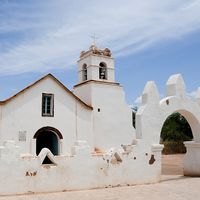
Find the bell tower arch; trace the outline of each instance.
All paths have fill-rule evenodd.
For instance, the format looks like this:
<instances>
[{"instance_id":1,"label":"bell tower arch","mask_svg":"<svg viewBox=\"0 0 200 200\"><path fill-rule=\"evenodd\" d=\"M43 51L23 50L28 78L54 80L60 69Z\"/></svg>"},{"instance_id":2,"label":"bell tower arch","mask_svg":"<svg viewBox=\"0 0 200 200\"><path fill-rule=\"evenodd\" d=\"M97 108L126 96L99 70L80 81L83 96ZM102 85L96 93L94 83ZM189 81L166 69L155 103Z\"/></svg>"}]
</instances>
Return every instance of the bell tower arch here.
<instances>
[{"instance_id":1,"label":"bell tower arch","mask_svg":"<svg viewBox=\"0 0 200 200\"><path fill-rule=\"evenodd\" d=\"M81 83L86 82L84 81L95 80L100 81L115 82L114 61L112 57L111 51L107 48L106 48L102 50L93 45L92 44L88 51L82 51L80 55L80 59L78 61L78 82Z\"/></svg>"}]
</instances>

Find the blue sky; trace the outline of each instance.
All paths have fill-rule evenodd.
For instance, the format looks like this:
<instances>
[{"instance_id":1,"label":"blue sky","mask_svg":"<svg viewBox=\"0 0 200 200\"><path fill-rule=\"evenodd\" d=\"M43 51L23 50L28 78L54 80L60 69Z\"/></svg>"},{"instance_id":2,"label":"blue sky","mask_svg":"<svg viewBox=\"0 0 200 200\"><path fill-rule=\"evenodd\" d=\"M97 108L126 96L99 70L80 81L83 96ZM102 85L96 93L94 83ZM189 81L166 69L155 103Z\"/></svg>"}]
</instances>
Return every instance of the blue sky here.
<instances>
[{"instance_id":1,"label":"blue sky","mask_svg":"<svg viewBox=\"0 0 200 200\"><path fill-rule=\"evenodd\" d=\"M52 73L70 89L77 83L76 64L80 51L88 49L92 42L91 35L95 32L98 37L97 43L98 47L103 48L108 47L112 50L116 63L116 78L124 87L128 104L134 104L138 102L138 98L141 94L145 84L149 80L155 80L162 97L165 95L165 84L170 75L176 73L181 73L186 83L188 94L193 96L198 86L200 86L200 16L200 0L169 0L165 1L155 0L142 1L138 0L115 0L105 1L89 0L85 1L77 0L72 1L66 0L20 0L0 0L0 99L2 100L14 94L29 84L48 73Z\"/></svg>"}]
</instances>

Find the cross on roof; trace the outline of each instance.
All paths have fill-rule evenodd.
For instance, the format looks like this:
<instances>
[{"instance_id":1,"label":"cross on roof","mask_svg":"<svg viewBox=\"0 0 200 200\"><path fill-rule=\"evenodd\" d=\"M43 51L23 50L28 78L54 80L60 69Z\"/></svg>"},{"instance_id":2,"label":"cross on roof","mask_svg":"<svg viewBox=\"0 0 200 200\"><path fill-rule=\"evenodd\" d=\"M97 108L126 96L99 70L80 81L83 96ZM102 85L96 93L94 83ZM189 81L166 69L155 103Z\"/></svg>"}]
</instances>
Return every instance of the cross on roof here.
<instances>
[{"instance_id":1,"label":"cross on roof","mask_svg":"<svg viewBox=\"0 0 200 200\"><path fill-rule=\"evenodd\" d=\"M95 32L91 37L93 40L93 45L96 45L96 41L98 38L98 36L97 38Z\"/></svg>"}]
</instances>

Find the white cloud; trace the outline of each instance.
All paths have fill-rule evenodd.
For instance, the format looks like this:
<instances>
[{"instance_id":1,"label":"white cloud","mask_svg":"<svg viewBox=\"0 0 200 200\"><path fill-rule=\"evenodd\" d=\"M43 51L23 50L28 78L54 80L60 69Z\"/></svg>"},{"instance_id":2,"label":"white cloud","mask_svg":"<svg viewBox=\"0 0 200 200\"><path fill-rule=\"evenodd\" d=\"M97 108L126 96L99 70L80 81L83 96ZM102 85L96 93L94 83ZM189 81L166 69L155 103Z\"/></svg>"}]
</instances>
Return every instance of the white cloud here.
<instances>
[{"instance_id":1,"label":"white cloud","mask_svg":"<svg viewBox=\"0 0 200 200\"><path fill-rule=\"evenodd\" d=\"M52 68L70 68L76 61L81 50L87 49L91 42L90 35L95 32L99 37L98 43L102 47L107 47L111 48L115 56L122 56L140 51L158 43L181 38L186 34L200 29L200 0L170 0L166 1L152 0L147 1L131 0L112 0L108 1L104 0L99 1L95 0L91 0L85 1L77 0L73 2L65 0L56 1L50 0L42 3L34 2L34 5L30 4L21 5L13 4L13 11L8 3L1 8L6 15L0 15L0 44L2 42L0 53L0 75L11 74L15 74L34 71L47 71ZM2 39L1 35L11 34L13 39L6 37ZM19 35L23 35L24 37L17 38Z\"/></svg>"},{"instance_id":2,"label":"white cloud","mask_svg":"<svg viewBox=\"0 0 200 200\"><path fill-rule=\"evenodd\" d=\"M193 99L197 98L196 97L197 91L193 91L186 94Z\"/></svg>"}]
</instances>

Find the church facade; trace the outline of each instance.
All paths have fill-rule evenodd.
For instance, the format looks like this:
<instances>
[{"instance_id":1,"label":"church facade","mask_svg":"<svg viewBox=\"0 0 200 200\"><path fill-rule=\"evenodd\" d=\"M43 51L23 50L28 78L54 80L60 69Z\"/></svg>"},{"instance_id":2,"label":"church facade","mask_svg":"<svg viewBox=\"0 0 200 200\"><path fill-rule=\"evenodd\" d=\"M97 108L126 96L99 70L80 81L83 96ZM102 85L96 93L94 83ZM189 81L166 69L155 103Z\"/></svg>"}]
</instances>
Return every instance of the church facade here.
<instances>
[{"instance_id":1,"label":"church facade","mask_svg":"<svg viewBox=\"0 0 200 200\"><path fill-rule=\"evenodd\" d=\"M91 149L91 152L97 150L102 152L111 147L120 147L121 144L129 144L135 137L135 131L132 125L132 114L131 109L126 105L123 88L120 84L115 82L114 73L114 61L110 54L106 54L106 50L101 54L95 53L96 46L91 46L91 48L81 56L78 62L78 73L79 81L72 92L68 89L52 75L50 73L7 100L0 102L1 116L1 120L0 124L1 130L1 146L5 140L14 140L20 147L20 153L29 153L34 155L38 155L42 148L46 147L50 149L54 155L61 155L64 153L70 153L72 147L75 141L80 140L86 140Z\"/></svg>"},{"instance_id":2,"label":"church facade","mask_svg":"<svg viewBox=\"0 0 200 200\"><path fill-rule=\"evenodd\" d=\"M71 91L52 75L48 74L15 95L5 100L0 102L0 195L43 192L74 190L151 183L160 181L161 173L161 152L164 146L160 144L160 133L164 122L169 115L175 112L182 114L190 124L195 141L185 143L187 150L184 160L184 175L200 176L200 131L200 88L197 92L197 97L195 101L187 96L185 84L180 74L172 75L167 82L167 94L165 98L160 99L156 84L152 81L147 82L142 95L142 103L136 114L136 130L132 124L132 111L126 103L123 87L115 81L115 71L114 60L109 49L100 50L94 44L88 50L82 52L78 61L78 82Z\"/></svg>"}]
</instances>

